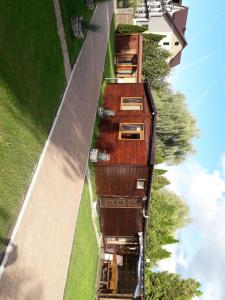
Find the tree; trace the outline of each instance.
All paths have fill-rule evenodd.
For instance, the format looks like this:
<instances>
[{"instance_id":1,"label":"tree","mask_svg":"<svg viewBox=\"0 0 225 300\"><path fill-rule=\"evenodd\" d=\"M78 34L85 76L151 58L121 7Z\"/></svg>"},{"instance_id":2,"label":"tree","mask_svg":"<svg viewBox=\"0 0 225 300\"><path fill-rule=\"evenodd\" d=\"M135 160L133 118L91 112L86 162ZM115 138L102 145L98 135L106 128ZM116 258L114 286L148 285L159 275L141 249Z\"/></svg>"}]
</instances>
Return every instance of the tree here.
<instances>
[{"instance_id":1,"label":"tree","mask_svg":"<svg viewBox=\"0 0 225 300\"><path fill-rule=\"evenodd\" d=\"M138 6L140 2L139 0L128 0L128 5L126 6L131 7L132 7L136 9Z\"/></svg>"},{"instance_id":2,"label":"tree","mask_svg":"<svg viewBox=\"0 0 225 300\"><path fill-rule=\"evenodd\" d=\"M153 190L150 206L150 214L151 216L148 223L148 227L146 237L146 245L145 247L146 257L149 257L151 262L151 266L154 266L158 260L163 259L168 257L168 251L162 247L168 244L176 243L179 241L173 237L177 229L181 228L185 226L190 223L189 209L184 200L172 192L165 189L157 191L158 190Z\"/></svg>"},{"instance_id":3,"label":"tree","mask_svg":"<svg viewBox=\"0 0 225 300\"><path fill-rule=\"evenodd\" d=\"M168 170L156 168L154 170L154 176L159 176L164 175L167 171Z\"/></svg>"},{"instance_id":4,"label":"tree","mask_svg":"<svg viewBox=\"0 0 225 300\"><path fill-rule=\"evenodd\" d=\"M149 33L143 33L143 37L146 41L155 42L156 44L157 46L158 44L165 36L166 35L164 35Z\"/></svg>"},{"instance_id":5,"label":"tree","mask_svg":"<svg viewBox=\"0 0 225 300\"><path fill-rule=\"evenodd\" d=\"M153 189L158 190L164 188L165 186L170 184L170 182L165 176L159 175L154 174L153 179L153 184L152 182Z\"/></svg>"},{"instance_id":6,"label":"tree","mask_svg":"<svg viewBox=\"0 0 225 300\"><path fill-rule=\"evenodd\" d=\"M185 158L187 154L195 152L194 151L192 143L192 139L198 135L198 130L196 126L196 120L188 109L184 95L180 93L176 93L172 91L168 84L164 84L163 88L153 91L153 96L157 109L158 114L157 121L157 151L163 159L169 163L174 163L176 164L182 162Z\"/></svg>"},{"instance_id":7,"label":"tree","mask_svg":"<svg viewBox=\"0 0 225 300\"><path fill-rule=\"evenodd\" d=\"M137 8L139 4L140 0L118 0L117 2L118 8L132 8L137 9Z\"/></svg>"},{"instance_id":8,"label":"tree","mask_svg":"<svg viewBox=\"0 0 225 300\"><path fill-rule=\"evenodd\" d=\"M180 275L167 272L157 272L155 273L150 271L146 273L145 279L145 283L146 299L149 300L189 300L193 299L193 297L202 295L200 288L200 283L193 279L182 279Z\"/></svg>"},{"instance_id":9,"label":"tree","mask_svg":"<svg viewBox=\"0 0 225 300\"><path fill-rule=\"evenodd\" d=\"M158 148L156 149L155 160L156 165L157 164L161 164L165 162L166 161L163 156L163 152Z\"/></svg>"},{"instance_id":10,"label":"tree","mask_svg":"<svg viewBox=\"0 0 225 300\"><path fill-rule=\"evenodd\" d=\"M160 47L156 41L151 41L153 40L144 38L143 45L143 53L142 60L143 62L142 71L144 79L148 79L150 82L152 87L156 89L160 88L160 87L162 83L169 74L170 70L170 68L166 60L170 57L170 53L166 50Z\"/></svg>"}]
</instances>

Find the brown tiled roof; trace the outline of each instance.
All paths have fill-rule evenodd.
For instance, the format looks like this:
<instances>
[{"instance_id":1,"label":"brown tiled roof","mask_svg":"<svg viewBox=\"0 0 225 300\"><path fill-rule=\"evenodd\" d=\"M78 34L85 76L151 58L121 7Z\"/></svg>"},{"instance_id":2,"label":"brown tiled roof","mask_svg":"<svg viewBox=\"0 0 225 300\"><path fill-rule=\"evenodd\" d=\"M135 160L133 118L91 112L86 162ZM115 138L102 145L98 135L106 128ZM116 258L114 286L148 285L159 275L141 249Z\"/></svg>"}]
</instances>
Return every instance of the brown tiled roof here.
<instances>
[{"instance_id":1,"label":"brown tiled roof","mask_svg":"<svg viewBox=\"0 0 225 300\"><path fill-rule=\"evenodd\" d=\"M172 17L167 11L165 15L170 22L173 26L181 38L183 42L184 46L184 48L187 44L187 42L184 35L186 27L187 13L179 13L183 11L181 10L174 13ZM184 10L186 10L185 8Z\"/></svg>"},{"instance_id":2,"label":"brown tiled roof","mask_svg":"<svg viewBox=\"0 0 225 300\"><path fill-rule=\"evenodd\" d=\"M172 17L173 21L180 33L184 36L185 30L186 30L186 26L188 11L188 7L182 7L184 8L175 12L174 13Z\"/></svg>"},{"instance_id":3,"label":"brown tiled roof","mask_svg":"<svg viewBox=\"0 0 225 300\"><path fill-rule=\"evenodd\" d=\"M176 30L183 42L183 48L187 46L187 42L184 35L186 30L186 26L188 11L188 7L186 7L182 6L183 9L181 9L175 12L172 16L167 12L166 15L167 18L172 24ZM171 68L174 67L180 63L182 53L182 49L174 58L172 58L169 64Z\"/></svg>"},{"instance_id":4,"label":"brown tiled roof","mask_svg":"<svg viewBox=\"0 0 225 300\"><path fill-rule=\"evenodd\" d=\"M178 65L179 64L180 64L182 52L182 49L177 55L170 60L169 64L170 68L172 68Z\"/></svg>"}]
</instances>

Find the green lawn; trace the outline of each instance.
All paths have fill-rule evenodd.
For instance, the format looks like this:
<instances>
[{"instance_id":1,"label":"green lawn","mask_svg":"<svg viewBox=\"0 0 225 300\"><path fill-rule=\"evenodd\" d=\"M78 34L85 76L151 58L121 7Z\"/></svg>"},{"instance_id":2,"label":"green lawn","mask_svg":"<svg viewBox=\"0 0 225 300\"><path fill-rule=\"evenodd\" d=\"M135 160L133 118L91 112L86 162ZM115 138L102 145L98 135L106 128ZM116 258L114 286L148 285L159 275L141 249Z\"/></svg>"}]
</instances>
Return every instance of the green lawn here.
<instances>
[{"instance_id":1,"label":"green lawn","mask_svg":"<svg viewBox=\"0 0 225 300\"><path fill-rule=\"evenodd\" d=\"M78 216L75 235L73 244L73 248L71 253L70 264L68 272L67 281L66 287L64 293L64 300L90 300L94 299L95 293L95 286L97 270L98 258L98 247L92 221L90 200L89 195L88 186L86 182L85 183L83 193Z\"/></svg>"},{"instance_id":2,"label":"green lawn","mask_svg":"<svg viewBox=\"0 0 225 300\"><path fill-rule=\"evenodd\" d=\"M105 78L114 78L115 76L114 64L115 44L115 16L113 13L110 31L109 40L107 48L105 62L103 75L98 104L101 105L103 104L103 99L104 91L106 86L106 82ZM97 114L96 117L93 134L92 143L92 148L95 147L98 133L99 123L99 118Z\"/></svg>"},{"instance_id":3,"label":"green lawn","mask_svg":"<svg viewBox=\"0 0 225 300\"><path fill-rule=\"evenodd\" d=\"M4 241L14 221L15 216L21 204L29 183L31 175L49 131L60 100L65 83L63 62L59 40L56 28L56 22L54 13L53 0L47 0L31 1L21 0L19 1L0 1L0 116L0 237L0 253L4 248Z\"/></svg>"},{"instance_id":4,"label":"green lawn","mask_svg":"<svg viewBox=\"0 0 225 300\"><path fill-rule=\"evenodd\" d=\"M105 78L114 78L115 76L114 60L115 50L115 16L113 13L110 31L109 40L107 48L105 61L104 70L101 88L100 93L99 104L103 104L103 97L106 84Z\"/></svg>"},{"instance_id":5,"label":"green lawn","mask_svg":"<svg viewBox=\"0 0 225 300\"><path fill-rule=\"evenodd\" d=\"M112 19L110 32L109 41L106 54L104 70L104 76L105 78L109 77L114 78L115 76L114 67L114 63L115 45L115 16L113 13Z\"/></svg>"},{"instance_id":6,"label":"green lawn","mask_svg":"<svg viewBox=\"0 0 225 300\"><path fill-rule=\"evenodd\" d=\"M110 31L109 40L107 48L105 62L103 76L102 81L99 98L99 102L98 100L99 105L102 105L103 103L104 90L105 90L107 84L105 78L114 78L115 76L114 65L115 43L115 16L113 13ZM92 187L94 200L97 199L96 191L95 176L93 164L90 161L89 165L91 182L92 183ZM99 124L100 120L98 115L96 113L96 118L94 128L92 140L92 148L96 147L96 142L99 130ZM100 226L99 219L97 219L96 222L97 227L99 234L100 232Z\"/></svg>"},{"instance_id":7,"label":"green lawn","mask_svg":"<svg viewBox=\"0 0 225 300\"><path fill-rule=\"evenodd\" d=\"M93 14L93 10L87 9L87 8L85 4L85 0L62 0L60 1L61 7L63 20L64 24L64 28L65 32L69 55L72 66L75 62L79 54L80 50L82 47L84 40L75 38L72 36L71 23L71 17L74 16L83 16L84 20L89 21L90 21Z\"/></svg>"}]
</instances>

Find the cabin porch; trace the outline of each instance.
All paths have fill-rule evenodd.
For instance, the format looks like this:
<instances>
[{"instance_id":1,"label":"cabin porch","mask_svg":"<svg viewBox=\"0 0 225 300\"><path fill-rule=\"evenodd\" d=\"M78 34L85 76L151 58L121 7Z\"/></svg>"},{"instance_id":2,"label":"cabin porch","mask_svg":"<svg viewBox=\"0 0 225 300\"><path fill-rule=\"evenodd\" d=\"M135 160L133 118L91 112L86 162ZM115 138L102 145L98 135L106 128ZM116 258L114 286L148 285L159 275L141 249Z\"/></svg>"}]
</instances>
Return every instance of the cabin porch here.
<instances>
[{"instance_id":1,"label":"cabin porch","mask_svg":"<svg viewBox=\"0 0 225 300\"><path fill-rule=\"evenodd\" d=\"M139 237L104 237L104 250L101 256L99 280L98 287L98 291L97 295L98 299L140 299L143 284L141 275L142 263L143 258L142 255L142 246L140 246L140 239L142 243L142 233L139 233Z\"/></svg>"}]
</instances>

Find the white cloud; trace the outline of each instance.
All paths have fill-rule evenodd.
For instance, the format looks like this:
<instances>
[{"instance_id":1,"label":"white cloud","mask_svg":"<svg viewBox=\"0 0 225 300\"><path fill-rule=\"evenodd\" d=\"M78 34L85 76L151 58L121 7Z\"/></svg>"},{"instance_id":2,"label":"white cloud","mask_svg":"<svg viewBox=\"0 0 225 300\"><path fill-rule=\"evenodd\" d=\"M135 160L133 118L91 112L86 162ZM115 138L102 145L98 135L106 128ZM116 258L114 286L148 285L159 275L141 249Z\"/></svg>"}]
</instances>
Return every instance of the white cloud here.
<instances>
[{"instance_id":1,"label":"white cloud","mask_svg":"<svg viewBox=\"0 0 225 300\"><path fill-rule=\"evenodd\" d=\"M170 259L166 259L162 260L158 263L158 270L161 271L166 270L172 273L175 273L176 271L177 259L176 254L176 250L177 246L175 245L168 245L164 247L164 248L172 253L172 255Z\"/></svg>"},{"instance_id":2,"label":"white cloud","mask_svg":"<svg viewBox=\"0 0 225 300\"><path fill-rule=\"evenodd\" d=\"M221 159L221 163L222 167L223 176L225 179L225 154L224 154Z\"/></svg>"},{"instance_id":3,"label":"white cloud","mask_svg":"<svg viewBox=\"0 0 225 300\"><path fill-rule=\"evenodd\" d=\"M204 287L204 295L201 299L207 300L211 299L221 300L225 299L225 203L225 154L221 160L221 166L222 172L217 170L210 172L192 159L179 166L173 167L168 167L168 177L171 182L169 188L183 197L187 202L190 207L191 216L193 220L192 225L178 233L178 237L181 241L178 245L171 248L173 254L170 259L162 261L159 266L161 270L176 271L187 277L193 277L200 281Z\"/></svg>"}]
</instances>

